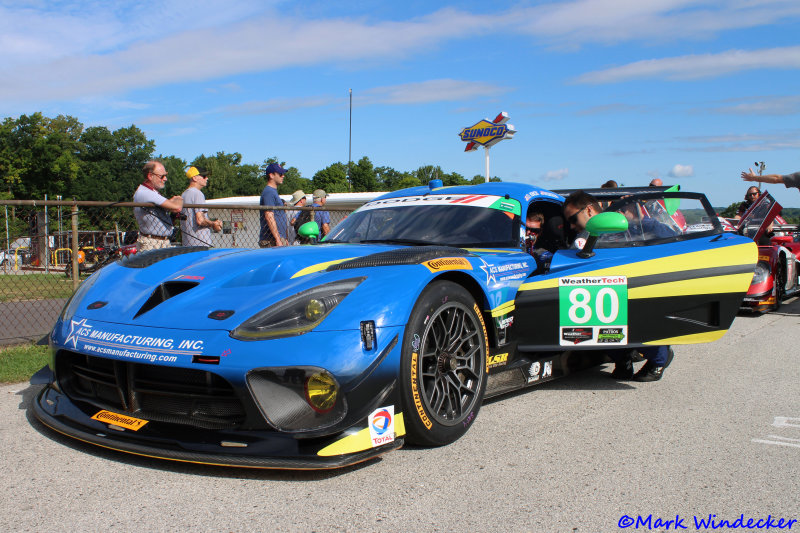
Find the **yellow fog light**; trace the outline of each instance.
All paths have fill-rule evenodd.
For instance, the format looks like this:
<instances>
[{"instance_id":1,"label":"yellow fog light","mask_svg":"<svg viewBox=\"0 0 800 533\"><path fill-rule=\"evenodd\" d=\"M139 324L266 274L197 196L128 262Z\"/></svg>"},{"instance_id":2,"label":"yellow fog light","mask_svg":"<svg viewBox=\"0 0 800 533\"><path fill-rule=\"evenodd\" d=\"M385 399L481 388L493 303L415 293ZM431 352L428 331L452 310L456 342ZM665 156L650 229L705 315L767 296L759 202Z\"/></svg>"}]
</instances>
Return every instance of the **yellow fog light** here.
<instances>
[{"instance_id":1,"label":"yellow fog light","mask_svg":"<svg viewBox=\"0 0 800 533\"><path fill-rule=\"evenodd\" d=\"M319 300L315 299L311 299L307 304L305 310L305 317L310 321L315 322L320 319L321 319L324 314L325 310L325 305Z\"/></svg>"},{"instance_id":2,"label":"yellow fog light","mask_svg":"<svg viewBox=\"0 0 800 533\"><path fill-rule=\"evenodd\" d=\"M305 385L305 390L306 400L313 410L320 413L329 412L334 406L336 402L338 391L338 386L332 375L327 372L318 372L307 378Z\"/></svg>"}]
</instances>

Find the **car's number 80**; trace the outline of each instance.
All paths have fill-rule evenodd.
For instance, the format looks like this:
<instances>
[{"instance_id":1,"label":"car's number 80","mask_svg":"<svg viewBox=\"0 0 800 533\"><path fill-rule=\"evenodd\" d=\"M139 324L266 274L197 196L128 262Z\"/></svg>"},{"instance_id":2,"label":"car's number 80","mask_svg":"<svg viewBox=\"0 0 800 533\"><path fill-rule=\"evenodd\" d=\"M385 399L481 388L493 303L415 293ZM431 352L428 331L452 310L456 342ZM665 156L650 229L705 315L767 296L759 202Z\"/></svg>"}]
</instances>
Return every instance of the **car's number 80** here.
<instances>
[{"instance_id":1,"label":"car's number 80","mask_svg":"<svg viewBox=\"0 0 800 533\"><path fill-rule=\"evenodd\" d=\"M592 295L589 290L582 288L577 288L569 292L569 305L568 314L570 321L576 324L584 324L590 321L593 315L592 302ZM609 324L615 321L619 314L619 298L617 292L607 286L599 290L596 294L594 301L594 313L599 321L605 324ZM606 312L606 302L608 305L608 312Z\"/></svg>"}]
</instances>

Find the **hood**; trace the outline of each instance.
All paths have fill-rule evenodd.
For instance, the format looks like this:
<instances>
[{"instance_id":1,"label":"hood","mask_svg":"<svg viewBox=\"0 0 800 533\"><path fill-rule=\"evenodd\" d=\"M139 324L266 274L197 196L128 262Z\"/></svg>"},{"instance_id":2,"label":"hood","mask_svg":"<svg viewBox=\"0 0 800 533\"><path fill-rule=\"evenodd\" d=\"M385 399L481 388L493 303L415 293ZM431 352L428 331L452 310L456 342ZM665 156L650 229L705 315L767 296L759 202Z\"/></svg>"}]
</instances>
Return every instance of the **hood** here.
<instances>
[{"instance_id":1,"label":"hood","mask_svg":"<svg viewBox=\"0 0 800 533\"><path fill-rule=\"evenodd\" d=\"M364 275L364 267L409 263L407 258L402 262L383 262L371 264L353 260L377 254L382 257L396 249L398 255L408 256L414 249L435 254L435 250L427 247L405 247L393 245L359 245L332 244L253 250L198 250L175 249L175 255L165 254L140 255L137 261L120 261L101 270L77 307L75 316L107 322L161 328L230 330L257 312L288 296L325 282ZM341 265L345 268L325 270L334 265Z\"/></svg>"}]
</instances>

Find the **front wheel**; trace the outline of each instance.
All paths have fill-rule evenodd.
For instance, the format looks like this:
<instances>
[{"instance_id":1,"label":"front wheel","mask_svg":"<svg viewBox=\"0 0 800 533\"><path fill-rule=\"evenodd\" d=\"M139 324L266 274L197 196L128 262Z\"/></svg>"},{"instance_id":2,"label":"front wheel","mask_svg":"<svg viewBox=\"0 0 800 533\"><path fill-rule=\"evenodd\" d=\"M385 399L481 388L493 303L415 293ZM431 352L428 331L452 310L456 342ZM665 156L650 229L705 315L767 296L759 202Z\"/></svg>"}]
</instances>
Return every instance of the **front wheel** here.
<instances>
[{"instance_id":1,"label":"front wheel","mask_svg":"<svg viewBox=\"0 0 800 533\"><path fill-rule=\"evenodd\" d=\"M785 288L786 284L784 270L782 263L778 260L773 278L775 302L773 307L773 311L778 311L780 308L785 295Z\"/></svg>"},{"instance_id":2,"label":"front wheel","mask_svg":"<svg viewBox=\"0 0 800 533\"><path fill-rule=\"evenodd\" d=\"M410 443L431 446L445 445L454 442L466 432L476 417L481 405L486 386L486 357L488 350L486 330L480 310L469 292L458 284L446 281L437 281L426 287L413 308L404 337L401 360L401 393L407 439Z\"/></svg>"}]
</instances>

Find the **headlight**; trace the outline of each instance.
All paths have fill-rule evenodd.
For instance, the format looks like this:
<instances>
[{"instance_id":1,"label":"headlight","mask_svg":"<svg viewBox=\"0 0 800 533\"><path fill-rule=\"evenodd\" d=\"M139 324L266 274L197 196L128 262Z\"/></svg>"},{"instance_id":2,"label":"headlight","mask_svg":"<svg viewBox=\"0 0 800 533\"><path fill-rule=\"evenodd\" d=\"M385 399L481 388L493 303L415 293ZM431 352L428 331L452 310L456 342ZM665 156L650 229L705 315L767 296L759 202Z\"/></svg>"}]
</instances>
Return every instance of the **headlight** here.
<instances>
[{"instance_id":1,"label":"headlight","mask_svg":"<svg viewBox=\"0 0 800 533\"><path fill-rule=\"evenodd\" d=\"M317 431L331 426L342 420L347 410L345 399L340 393L339 385L334 376L324 369L316 367L287 367L250 370L247 376L247 382L251 393L263 415L272 426L281 431L290 432Z\"/></svg>"},{"instance_id":2,"label":"headlight","mask_svg":"<svg viewBox=\"0 0 800 533\"><path fill-rule=\"evenodd\" d=\"M756 266L751 284L756 284L766 282L770 274L770 270L768 265L763 262L758 262Z\"/></svg>"},{"instance_id":3,"label":"headlight","mask_svg":"<svg viewBox=\"0 0 800 533\"><path fill-rule=\"evenodd\" d=\"M64 321L71 319L74 315L78 308L78 307L91 286L99 279L99 272L96 272L80 284L78 288L69 300L62 311L60 318Z\"/></svg>"},{"instance_id":4,"label":"headlight","mask_svg":"<svg viewBox=\"0 0 800 533\"><path fill-rule=\"evenodd\" d=\"M241 340L260 340L301 335L313 329L354 289L366 278L360 277L333 282L318 286L299 293L283 300L258 313L244 322L231 333L232 337Z\"/></svg>"}]
</instances>

